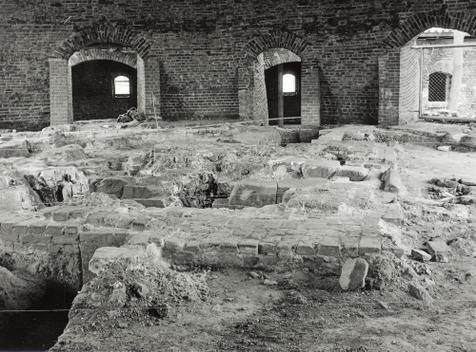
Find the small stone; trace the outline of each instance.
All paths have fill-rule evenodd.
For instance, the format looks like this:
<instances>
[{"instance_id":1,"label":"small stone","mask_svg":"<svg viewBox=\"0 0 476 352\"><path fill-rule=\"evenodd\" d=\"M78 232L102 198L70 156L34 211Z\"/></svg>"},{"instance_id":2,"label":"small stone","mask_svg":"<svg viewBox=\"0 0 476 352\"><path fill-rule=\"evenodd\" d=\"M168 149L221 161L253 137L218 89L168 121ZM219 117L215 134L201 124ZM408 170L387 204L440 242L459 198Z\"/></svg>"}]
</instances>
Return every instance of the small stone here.
<instances>
[{"instance_id":1,"label":"small stone","mask_svg":"<svg viewBox=\"0 0 476 352\"><path fill-rule=\"evenodd\" d=\"M432 256L426 252L422 250L414 249L412 249L411 255L413 259L423 262L426 262L431 260L432 258Z\"/></svg>"},{"instance_id":2,"label":"small stone","mask_svg":"<svg viewBox=\"0 0 476 352\"><path fill-rule=\"evenodd\" d=\"M414 283L410 283L409 286L409 294L413 297L426 303L431 303L432 299L431 297L425 288L418 284Z\"/></svg>"},{"instance_id":3,"label":"small stone","mask_svg":"<svg viewBox=\"0 0 476 352\"><path fill-rule=\"evenodd\" d=\"M300 292L296 291L293 290L293 291L288 292L286 297L289 302L295 304L299 305L303 305L307 303L307 300Z\"/></svg>"},{"instance_id":4,"label":"small stone","mask_svg":"<svg viewBox=\"0 0 476 352\"><path fill-rule=\"evenodd\" d=\"M261 277L262 276L257 273L252 271L253 272L249 272L249 276L254 279L260 279Z\"/></svg>"},{"instance_id":5,"label":"small stone","mask_svg":"<svg viewBox=\"0 0 476 352\"><path fill-rule=\"evenodd\" d=\"M277 286L278 284L278 282L274 280L273 280L268 279L264 280L263 284L267 286Z\"/></svg>"},{"instance_id":6,"label":"small stone","mask_svg":"<svg viewBox=\"0 0 476 352\"><path fill-rule=\"evenodd\" d=\"M119 322L118 325L119 328L124 329L128 328L130 326L125 322Z\"/></svg>"},{"instance_id":7,"label":"small stone","mask_svg":"<svg viewBox=\"0 0 476 352\"><path fill-rule=\"evenodd\" d=\"M109 299L109 302L114 306L120 307L124 307L127 301L127 294L126 287L121 283L119 282L114 285L114 288Z\"/></svg>"},{"instance_id":8,"label":"small stone","mask_svg":"<svg viewBox=\"0 0 476 352\"><path fill-rule=\"evenodd\" d=\"M346 291L349 290L355 290L360 289L365 287L365 280L367 276L369 268L367 261L361 258L355 259L348 259L343 266L341 276L339 282L342 289Z\"/></svg>"},{"instance_id":9,"label":"small stone","mask_svg":"<svg viewBox=\"0 0 476 352\"><path fill-rule=\"evenodd\" d=\"M449 152L453 149L452 148L451 146L440 146L436 149L439 151L444 152Z\"/></svg>"},{"instance_id":10,"label":"small stone","mask_svg":"<svg viewBox=\"0 0 476 352\"><path fill-rule=\"evenodd\" d=\"M385 309L386 310L390 310L390 306L386 303L382 301L378 300L377 301L377 302L381 308Z\"/></svg>"},{"instance_id":11,"label":"small stone","mask_svg":"<svg viewBox=\"0 0 476 352\"><path fill-rule=\"evenodd\" d=\"M445 241L441 240L433 240L435 241L430 241L426 243L427 249L428 247L428 252L432 255L434 260L438 262L444 263L448 263L449 262L448 255L450 251L450 248Z\"/></svg>"},{"instance_id":12,"label":"small stone","mask_svg":"<svg viewBox=\"0 0 476 352\"><path fill-rule=\"evenodd\" d=\"M396 167L394 166L390 168L386 171L386 172L382 174L380 178L382 182L382 190L386 192L399 193L403 193L406 191L405 187L402 182L398 171Z\"/></svg>"}]
</instances>

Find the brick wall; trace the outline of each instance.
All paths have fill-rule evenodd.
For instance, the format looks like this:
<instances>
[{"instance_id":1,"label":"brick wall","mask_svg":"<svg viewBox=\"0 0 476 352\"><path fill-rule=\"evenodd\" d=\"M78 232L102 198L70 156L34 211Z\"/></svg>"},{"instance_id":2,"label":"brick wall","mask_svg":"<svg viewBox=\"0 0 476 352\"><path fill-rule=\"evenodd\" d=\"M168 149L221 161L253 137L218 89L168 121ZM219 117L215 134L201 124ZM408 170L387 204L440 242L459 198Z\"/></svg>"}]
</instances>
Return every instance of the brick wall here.
<instances>
[{"instance_id":1,"label":"brick wall","mask_svg":"<svg viewBox=\"0 0 476 352\"><path fill-rule=\"evenodd\" d=\"M420 51L412 48L416 43L412 41L400 50L400 86L399 115L399 120L400 124L413 122L419 119L420 97L420 76L421 72L420 63Z\"/></svg>"},{"instance_id":2,"label":"brick wall","mask_svg":"<svg viewBox=\"0 0 476 352\"><path fill-rule=\"evenodd\" d=\"M153 96L160 107L160 114L167 119L230 117L252 118L250 105L252 101L253 65L259 53L276 45L292 51L302 58L303 71L312 74L302 82L319 82L319 91L313 86L313 92L303 92L303 120L317 122L315 115L319 111L321 122L398 124L398 102L396 109L381 98L398 99L399 89L388 80L386 88L378 85L382 80L378 69L388 55L393 55L394 48L400 48L414 36L432 26L448 27L475 33L476 23L471 15L476 11L475 1L450 1L442 8L442 0L382 0L354 2L337 0L303 1L283 0L243 1L221 0L210 2L195 0L167 0L160 3L150 0L127 2L95 0L60 1L54 0L3 0L0 4L0 44L0 127L38 128L50 123L50 84L48 59L56 57L66 59L76 51L108 40L132 48L145 61L145 104L150 107ZM394 65L387 70L399 71L399 61L385 61ZM100 26L99 32L91 29Z\"/></svg>"}]
</instances>

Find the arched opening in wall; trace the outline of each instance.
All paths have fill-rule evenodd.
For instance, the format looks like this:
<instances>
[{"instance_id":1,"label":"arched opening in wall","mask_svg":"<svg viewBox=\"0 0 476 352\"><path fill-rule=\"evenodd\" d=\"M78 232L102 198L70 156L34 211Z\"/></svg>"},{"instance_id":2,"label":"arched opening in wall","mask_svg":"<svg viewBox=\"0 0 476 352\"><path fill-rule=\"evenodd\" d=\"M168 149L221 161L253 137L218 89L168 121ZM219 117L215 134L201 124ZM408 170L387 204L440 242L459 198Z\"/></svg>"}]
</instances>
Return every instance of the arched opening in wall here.
<instances>
[{"instance_id":1,"label":"arched opening in wall","mask_svg":"<svg viewBox=\"0 0 476 352\"><path fill-rule=\"evenodd\" d=\"M302 89L301 80L301 58L289 50L282 48L276 48L267 50L258 55L257 61L255 65L254 90L254 116L270 125L290 125L301 124Z\"/></svg>"},{"instance_id":2,"label":"arched opening in wall","mask_svg":"<svg viewBox=\"0 0 476 352\"><path fill-rule=\"evenodd\" d=\"M72 67L73 117L75 121L84 120L107 119L113 119L126 112L131 108L137 108L137 69L122 63L110 60L91 60L79 64Z\"/></svg>"},{"instance_id":3,"label":"arched opening in wall","mask_svg":"<svg viewBox=\"0 0 476 352\"><path fill-rule=\"evenodd\" d=\"M80 120L103 119L117 118L119 114L124 114L130 107L136 107L139 113L152 114L152 101L156 102L154 106L154 112L160 116L160 105L156 99L160 94L160 82L150 80L150 85L146 85L146 66L154 68L154 72L158 72L157 66L148 55L150 48L150 43L145 39L136 35L127 28L102 24L97 24L76 33L64 41L61 46L56 49L54 58L49 58L49 67L50 125L68 124Z\"/></svg>"},{"instance_id":4,"label":"arched opening in wall","mask_svg":"<svg viewBox=\"0 0 476 352\"><path fill-rule=\"evenodd\" d=\"M432 27L415 37L400 50L399 123L407 123L421 119L435 120L442 119L471 119L476 118L476 38L472 37L467 33L453 29Z\"/></svg>"}]
</instances>

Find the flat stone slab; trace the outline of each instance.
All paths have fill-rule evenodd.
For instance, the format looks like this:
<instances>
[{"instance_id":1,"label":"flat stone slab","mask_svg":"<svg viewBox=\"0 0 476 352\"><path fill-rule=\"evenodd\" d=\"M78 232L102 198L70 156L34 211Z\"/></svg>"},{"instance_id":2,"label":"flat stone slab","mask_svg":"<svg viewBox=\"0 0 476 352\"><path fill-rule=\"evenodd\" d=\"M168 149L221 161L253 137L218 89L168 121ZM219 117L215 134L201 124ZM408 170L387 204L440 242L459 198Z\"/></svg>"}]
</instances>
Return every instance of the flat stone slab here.
<instances>
[{"instance_id":1,"label":"flat stone slab","mask_svg":"<svg viewBox=\"0 0 476 352\"><path fill-rule=\"evenodd\" d=\"M272 181L268 182L250 180L246 180L236 185L235 186L230 196L229 205L233 206L256 207L264 207L262 206L277 204L277 198L278 188L277 183Z\"/></svg>"},{"instance_id":2,"label":"flat stone slab","mask_svg":"<svg viewBox=\"0 0 476 352\"><path fill-rule=\"evenodd\" d=\"M310 161L303 164L302 169L303 176L306 178L329 178L333 176L338 170L340 166L340 162L329 160L321 160L317 161Z\"/></svg>"},{"instance_id":3,"label":"flat stone slab","mask_svg":"<svg viewBox=\"0 0 476 352\"><path fill-rule=\"evenodd\" d=\"M365 287L365 280L367 276L369 268L367 261L361 258L355 259L348 259L345 263L343 267L339 283L342 289L346 291L349 290L354 290L361 289Z\"/></svg>"}]
</instances>

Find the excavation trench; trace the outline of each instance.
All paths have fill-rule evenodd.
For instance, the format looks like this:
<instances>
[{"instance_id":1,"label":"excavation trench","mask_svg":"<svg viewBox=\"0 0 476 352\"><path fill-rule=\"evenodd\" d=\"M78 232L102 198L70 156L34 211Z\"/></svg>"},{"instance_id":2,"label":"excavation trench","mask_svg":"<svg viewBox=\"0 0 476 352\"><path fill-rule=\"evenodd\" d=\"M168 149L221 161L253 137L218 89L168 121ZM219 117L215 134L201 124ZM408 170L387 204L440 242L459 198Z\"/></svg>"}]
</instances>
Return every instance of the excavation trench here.
<instances>
[{"instance_id":1,"label":"excavation trench","mask_svg":"<svg viewBox=\"0 0 476 352\"><path fill-rule=\"evenodd\" d=\"M48 281L42 283L35 287L31 287L31 294L33 298L26 306L20 305L10 309L0 309L0 350L5 351L48 351L56 342L58 338L63 332L68 322L68 313L77 292L60 284Z\"/></svg>"}]
</instances>

